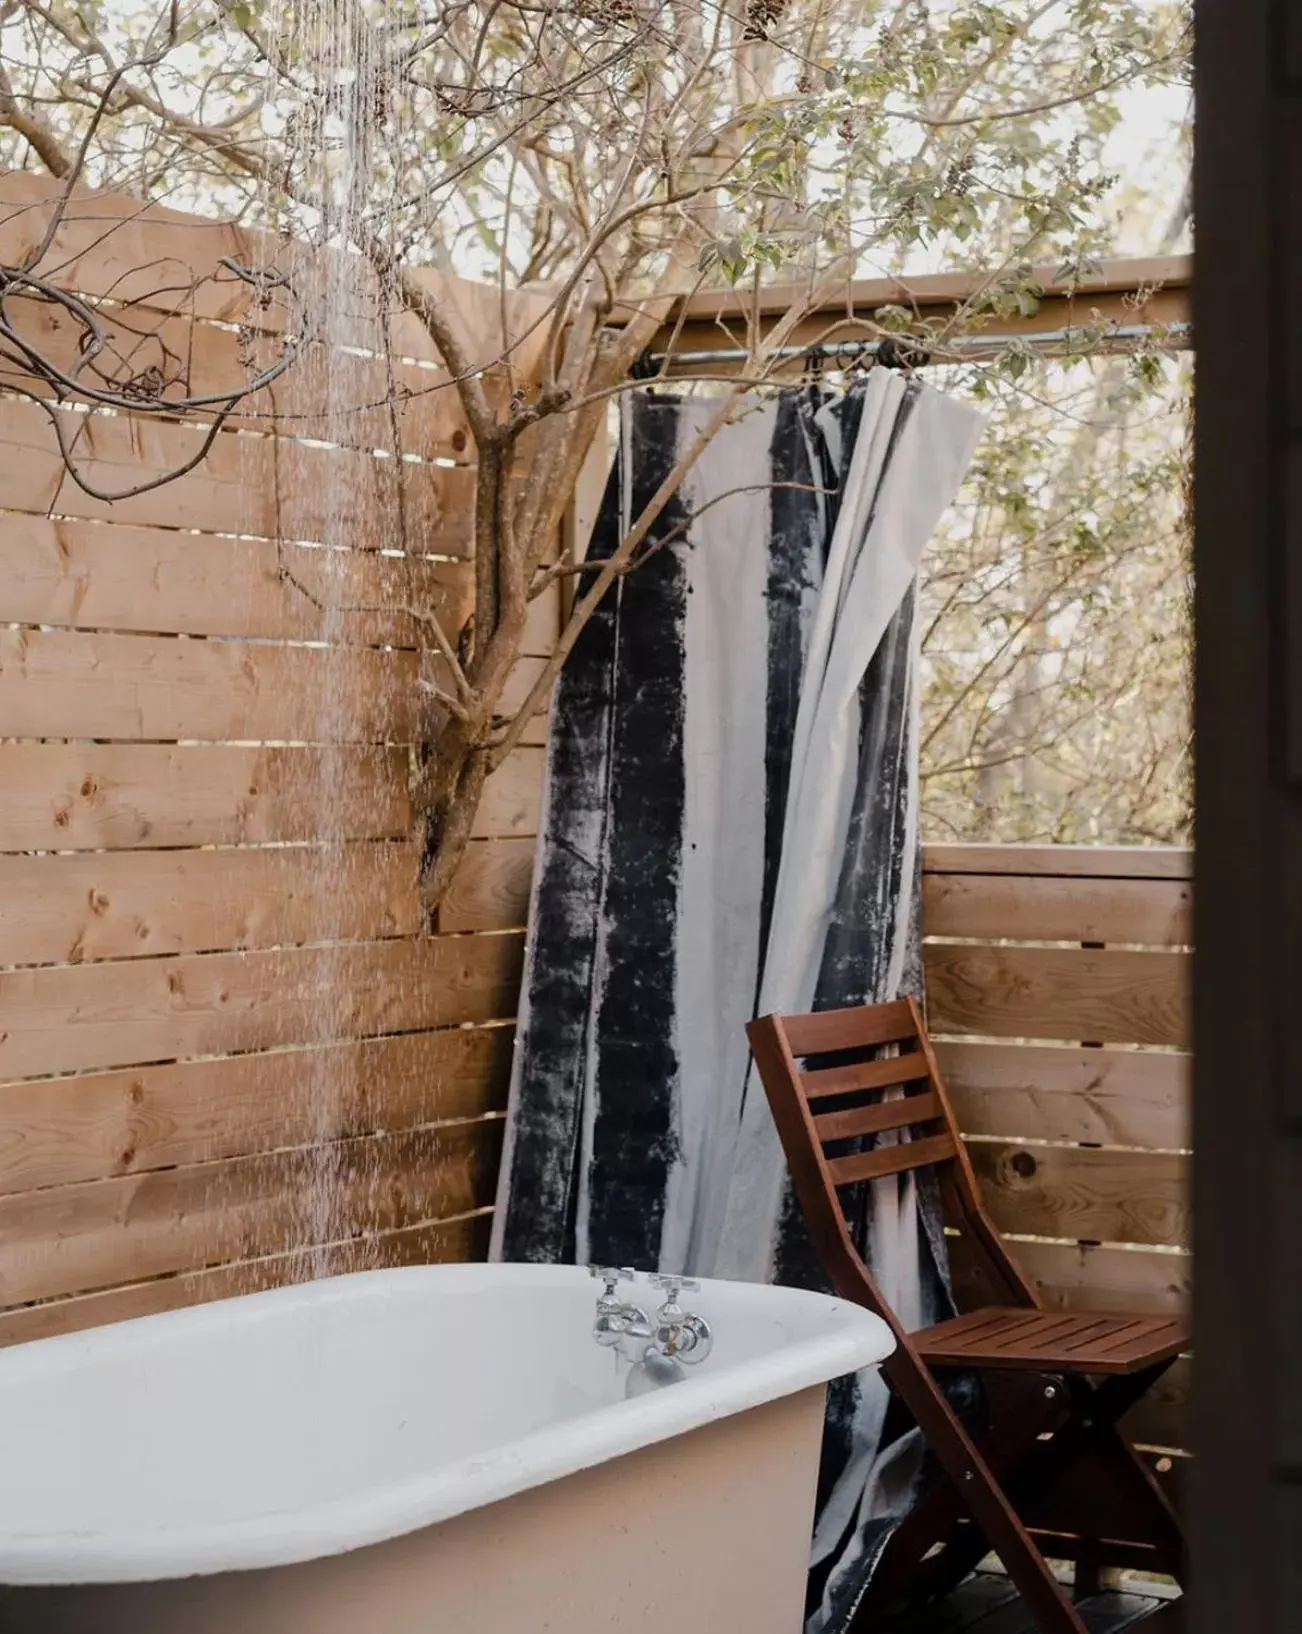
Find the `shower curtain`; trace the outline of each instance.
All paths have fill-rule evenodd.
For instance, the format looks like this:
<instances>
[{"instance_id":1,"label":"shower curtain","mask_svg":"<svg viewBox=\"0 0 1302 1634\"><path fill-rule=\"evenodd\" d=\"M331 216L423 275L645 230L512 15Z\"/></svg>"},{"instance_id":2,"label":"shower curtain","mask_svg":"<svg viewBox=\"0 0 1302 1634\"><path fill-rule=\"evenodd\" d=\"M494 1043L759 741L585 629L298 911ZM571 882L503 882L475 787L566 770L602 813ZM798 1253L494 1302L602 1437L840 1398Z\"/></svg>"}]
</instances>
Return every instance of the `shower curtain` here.
<instances>
[{"instance_id":1,"label":"shower curtain","mask_svg":"<svg viewBox=\"0 0 1302 1634\"><path fill-rule=\"evenodd\" d=\"M916 577L922 549L959 484L980 432L977 414L931 389L879 368L847 393L793 388L748 405L708 446L650 536L664 545L613 587L579 638L555 693L525 979L492 1253L508 1260L589 1262L822 1287L742 1029L753 1014L833 1007L921 992L917 758L918 645ZM907 1509L920 1466L917 1435L897 1422L878 1374L839 1381L831 1388L811 1563L807 1634L835 1634L847 1626L895 1520ZM938 1199L905 1175L865 1187L860 1243L886 1295L909 1328L950 1314ZM716 405L640 392L625 399L620 446L589 555L609 555Z\"/></svg>"}]
</instances>

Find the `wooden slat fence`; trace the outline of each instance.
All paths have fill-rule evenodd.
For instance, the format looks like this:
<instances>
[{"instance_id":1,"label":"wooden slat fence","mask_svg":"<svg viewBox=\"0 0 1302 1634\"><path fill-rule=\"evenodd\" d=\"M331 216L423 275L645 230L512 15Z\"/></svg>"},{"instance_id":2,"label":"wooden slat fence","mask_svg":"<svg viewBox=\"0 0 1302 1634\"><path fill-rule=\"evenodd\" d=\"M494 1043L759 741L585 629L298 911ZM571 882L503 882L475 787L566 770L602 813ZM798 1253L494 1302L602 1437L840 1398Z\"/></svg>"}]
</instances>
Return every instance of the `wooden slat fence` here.
<instances>
[{"instance_id":1,"label":"wooden slat fence","mask_svg":"<svg viewBox=\"0 0 1302 1634\"><path fill-rule=\"evenodd\" d=\"M542 767L541 730L490 781L469 856L432 935L421 935L409 749L423 726L418 620L433 609L455 633L469 604L474 476L465 426L437 354L412 320L361 300L355 313L269 391L246 402L196 471L153 492L108 505L69 480L42 408L14 394L15 365L0 367L0 1344L343 1268L470 1255L481 1250L498 1155ZM142 367L184 360L175 391L208 392L240 381L250 349L273 356L288 314L220 271L220 256L311 266L306 251L157 207L79 190L38 272L94 301L114 344ZM120 487L173 467L197 444L195 425L136 413L86 414L60 409L91 482ZM0 262L17 263L42 237L53 197L48 180L0 176ZM443 279L486 363L501 353L497 294ZM53 356L71 355L77 332L58 307L11 299L6 314ZM559 599L537 602L515 688L521 698L556 636ZM359 412L333 419L328 443L319 410L326 381L345 373Z\"/></svg>"},{"instance_id":2,"label":"wooden slat fence","mask_svg":"<svg viewBox=\"0 0 1302 1634\"><path fill-rule=\"evenodd\" d=\"M431 936L420 936L408 749L421 724L417 621L431 608L456 627L469 600L472 474L466 430L436 354L409 318L378 317L372 301L325 345L238 415L194 473L153 493L106 505L68 480L40 407L6 390L18 377L0 370L0 1343L341 1269L479 1253L497 1164L542 767L540 732L490 782L470 854ZM996 1218L1053 1302L1177 1308L1187 1296L1188 853L1134 848L929 847L925 863L929 1019ZM282 252L245 230L79 191L39 270L95 301L115 344L141 363L186 359L178 390L218 390L283 333L288 315L218 270L223 254L250 263ZM128 413L88 418L67 407L86 474L110 486L169 469L194 443L194 426ZM52 198L46 181L0 176L0 261L16 263L41 239ZM501 352L500 307L493 293L444 281L487 362ZM323 384L347 367L360 407L331 444L320 441ZM10 316L56 356L74 340L57 308L13 302ZM1182 1376L1135 1427L1158 1445L1182 1445ZM555 636L559 602L538 603L517 685L526 686Z\"/></svg>"},{"instance_id":3,"label":"wooden slat fence","mask_svg":"<svg viewBox=\"0 0 1302 1634\"><path fill-rule=\"evenodd\" d=\"M928 846L923 866L928 1021L990 1210L1021 1264L1052 1303L1075 1308L1183 1310L1189 1297L1189 1007L1192 853L1175 847ZM1189 1445L1184 1418L1189 1373L1182 1361L1158 1396L1139 1406L1128 1427L1145 1443L1178 1450ZM954 1242L955 1275L960 1284L971 1275L960 1240Z\"/></svg>"}]
</instances>

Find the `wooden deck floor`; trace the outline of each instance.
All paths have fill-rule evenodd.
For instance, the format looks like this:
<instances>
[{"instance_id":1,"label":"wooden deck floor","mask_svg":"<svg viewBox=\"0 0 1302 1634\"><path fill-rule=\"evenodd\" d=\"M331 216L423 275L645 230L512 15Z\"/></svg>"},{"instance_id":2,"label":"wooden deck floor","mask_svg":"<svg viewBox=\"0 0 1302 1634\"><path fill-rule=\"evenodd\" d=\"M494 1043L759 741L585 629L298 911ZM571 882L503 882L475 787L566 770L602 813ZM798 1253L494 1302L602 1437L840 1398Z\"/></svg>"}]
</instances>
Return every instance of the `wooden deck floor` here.
<instances>
[{"instance_id":1,"label":"wooden deck floor","mask_svg":"<svg viewBox=\"0 0 1302 1634\"><path fill-rule=\"evenodd\" d=\"M943 1603L892 1620L882 1628L881 1634L1040 1634L1037 1625L1006 1578L981 1574L973 1577ZM1178 1600L1159 1599L1138 1593L1109 1590L1078 1603L1077 1609L1091 1634L1181 1634Z\"/></svg>"}]
</instances>

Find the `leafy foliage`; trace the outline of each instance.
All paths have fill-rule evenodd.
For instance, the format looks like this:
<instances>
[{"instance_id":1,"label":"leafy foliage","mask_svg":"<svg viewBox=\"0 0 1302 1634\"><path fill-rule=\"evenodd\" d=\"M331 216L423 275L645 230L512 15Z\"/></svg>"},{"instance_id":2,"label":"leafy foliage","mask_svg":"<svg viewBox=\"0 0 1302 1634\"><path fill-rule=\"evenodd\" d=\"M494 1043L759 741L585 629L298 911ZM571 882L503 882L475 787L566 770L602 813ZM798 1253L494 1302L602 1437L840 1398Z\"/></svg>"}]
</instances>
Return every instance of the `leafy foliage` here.
<instances>
[{"instance_id":1,"label":"leafy foliage","mask_svg":"<svg viewBox=\"0 0 1302 1634\"><path fill-rule=\"evenodd\" d=\"M692 451L600 570L577 569L558 555L558 523L592 438L675 295L702 286L783 280L793 292L787 317L773 328L742 321L729 334L750 352L711 421L710 436L768 379L785 332L848 279L929 262L976 272L974 296L920 341L937 358L956 330L1036 310L1039 266L1073 279L1109 250L1114 183L1104 158L1125 95L1185 79L1189 16L1175 0L443 0L4 0L0 5L0 162L248 222L355 253L433 337L463 404L477 464L474 618L459 632L429 624L427 654L451 679L432 688L424 767L413 794L426 819L426 902L436 905L467 839L484 779L509 751L599 597L638 557ZM1169 837L1184 821L1169 746L1188 736L1178 682L1183 561L1175 502L1178 458L1153 428L1178 393L1159 357L1103 367L1050 393L1031 355L1014 345L997 366L955 382L997 411L965 508L932 555L927 716L928 814L937 832L1015 837ZM499 285L503 314L522 287L543 292L541 376L491 402L445 303L411 268L446 268ZM500 711L531 598L559 575L582 573L571 620L521 714L504 722ZM905 302L855 319L867 336L917 332Z\"/></svg>"},{"instance_id":2,"label":"leafy foliage","mask_svg":"<svg viewBox=\"0 0 1302 1634\"><path fill-rule=\"evenodd\" d=\"M1190 824L1191 722L1188 670L1190 557L1184 510L1189 379L1187 367L1153 354L1131 359L1058 366L1038 359L1011 381L986 370L950 382L990 411L989 427L960 500L933 546L924 580L924 822L932 839L1130 843L1188 841Z\"/></svg>"}]
</instances>

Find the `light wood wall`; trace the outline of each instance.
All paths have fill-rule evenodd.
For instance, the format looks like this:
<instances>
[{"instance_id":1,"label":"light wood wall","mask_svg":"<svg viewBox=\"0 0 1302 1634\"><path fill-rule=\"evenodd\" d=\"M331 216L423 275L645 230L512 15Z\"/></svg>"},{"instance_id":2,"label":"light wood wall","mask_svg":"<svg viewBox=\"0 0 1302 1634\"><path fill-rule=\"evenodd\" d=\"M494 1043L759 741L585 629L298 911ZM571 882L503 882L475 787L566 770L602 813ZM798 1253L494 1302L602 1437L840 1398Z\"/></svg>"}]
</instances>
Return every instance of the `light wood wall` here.
<instances>
[{"instance_id":1,"label":"light wood wall","mask_svg":"<svg viewBox=\"0 0 1302 1634\"><path fill-rule=\"evenodd\" d=\"M1180 848L928 846L924 866L924 923L929 1027L991 1212L1021 1264L1052 1304L1089 1309L1182 1310L1189 1299L1189 1074L1192 854ZM1132 1435L1156 1447L1184 1449L1188 1367L1182 1361L1129 1421ZM953 1243L959 1287L978 1295L961 1241Z\"/></svg>"},{"instance_id":2,"label":"light wood wall","mask_svg":"<svg viewBox=\"0 0 1302 1634\"><path fill-rule=\"evenodd\" d=\"M421 935L408 749L423 724L415 618L435 607L455 631L468 604L473 484L467 432L434 352L412 323L358 310L339 355L322 346L236 417L195 472L152 492L107 505L66 476L45 411L8 388L34 384L9 364L0 371L0 1343L350 1267L480 1253L495 1179L542 765L540 730L491 781L469 857L431 935ZM246 232L115 197L78 192L38 271L96 300L107 331L141 363L185 359L190 393L224 388L241 377L240 349L277 346L284 312L259 306L218 264L280 251ZM140 414L85 416L60 409L93 483L118 489L175 466L196 443L194 426ZM18 264L43 235L52 197L48 181L0 176L0 262ZM393 408L351 416L327 447L315 412L327 371L346 369L358 403L386 397L390 369L408 388ZM57 307L10 301L7 314L54 356L70 355L77 332ZM516 690L527 684L555 637L556 599L538 604ZM445 282L493 356L495 298ZM328 574L317 541L350 541Z\"/></svg>"}]
</instances>

